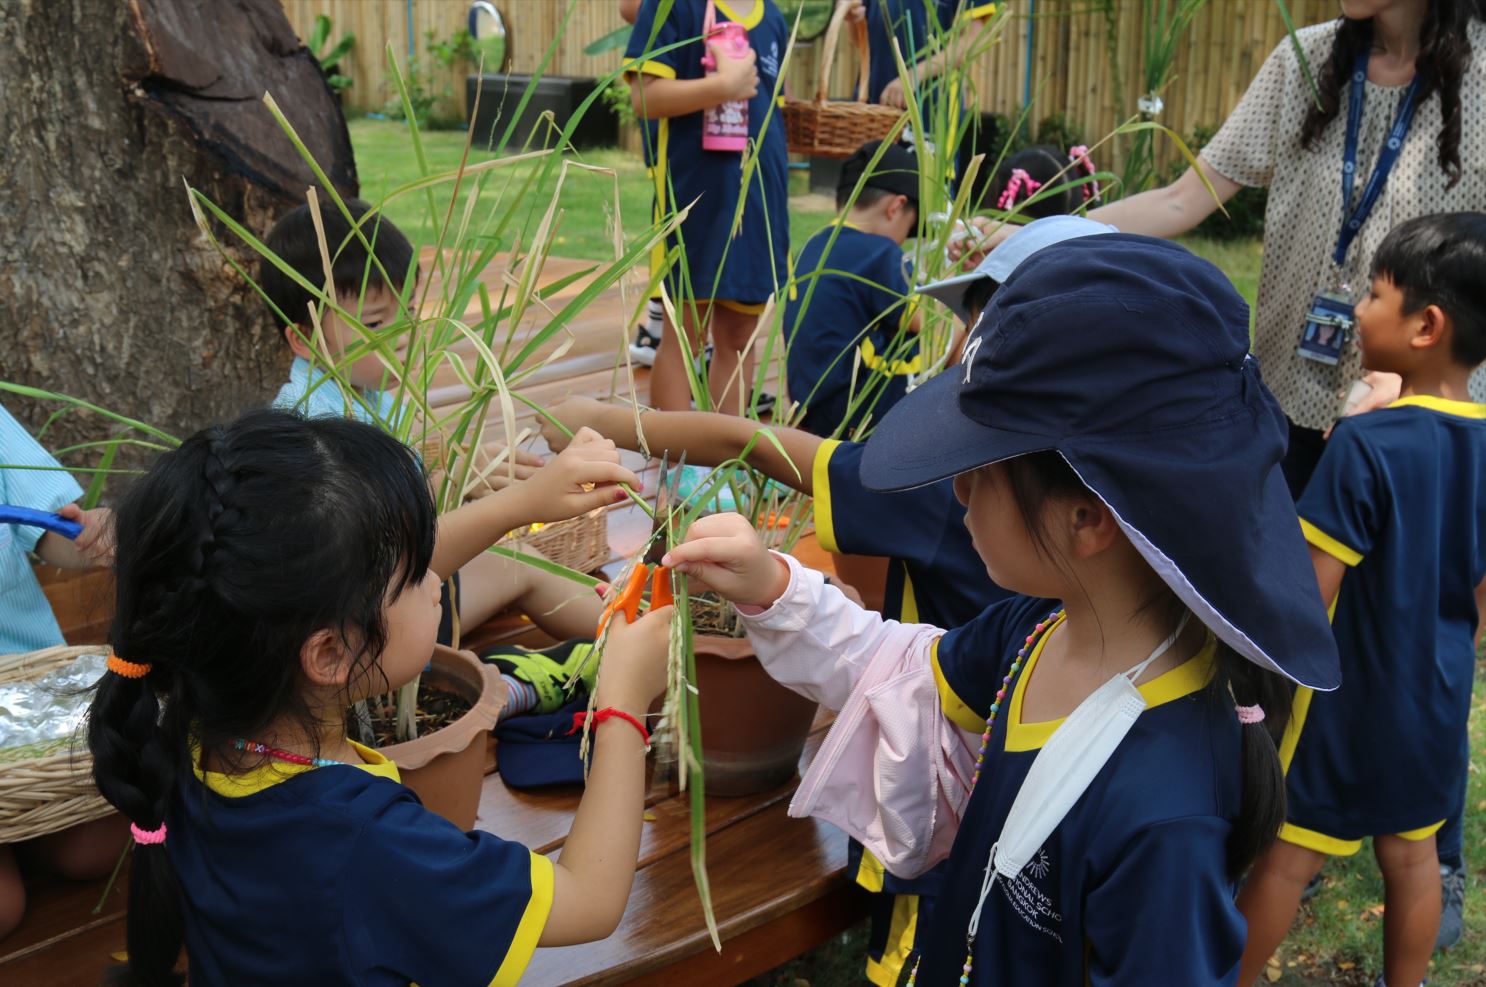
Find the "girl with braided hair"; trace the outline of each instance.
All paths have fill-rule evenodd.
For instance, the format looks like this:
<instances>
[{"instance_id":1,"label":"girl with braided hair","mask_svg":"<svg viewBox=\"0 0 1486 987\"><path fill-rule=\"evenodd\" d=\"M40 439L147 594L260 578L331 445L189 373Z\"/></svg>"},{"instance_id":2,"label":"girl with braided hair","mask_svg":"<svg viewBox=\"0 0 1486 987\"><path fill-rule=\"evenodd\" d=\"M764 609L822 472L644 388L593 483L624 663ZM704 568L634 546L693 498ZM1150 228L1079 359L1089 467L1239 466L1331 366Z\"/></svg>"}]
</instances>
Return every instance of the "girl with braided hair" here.
<instances>
[{"instance_id":1,"label":"girl with braided hair","mask_svg":"<svg viewBox=\"0 0 1486 987\"><path fill-rule=\"evenodd\" d=\"M109 638L114 650L92 705L87 734L99 790L130 820L135 842L127 923L128 965L114 981L135 987L181 983L176 961L184 944L193 984L514 984L536 948L603 938L623 915L638 852L646 740L641 718L664 685L670 608L613 627L598 685L599 711L590 779L563 854L556 862L485 832L466 833L424 809L385 757L344 737L346 706L411 681L428 661L439 620L439 575L430 569L437 517L415 454L374 427L350 420L261 411L197 434L159 460L117 507L117 607ZM585 431L579 437L592 461L617 460L612 445ZM576 482L571 490L547 490L548 510L557 513L588 493Z\"/></svg>"}]
</instances>

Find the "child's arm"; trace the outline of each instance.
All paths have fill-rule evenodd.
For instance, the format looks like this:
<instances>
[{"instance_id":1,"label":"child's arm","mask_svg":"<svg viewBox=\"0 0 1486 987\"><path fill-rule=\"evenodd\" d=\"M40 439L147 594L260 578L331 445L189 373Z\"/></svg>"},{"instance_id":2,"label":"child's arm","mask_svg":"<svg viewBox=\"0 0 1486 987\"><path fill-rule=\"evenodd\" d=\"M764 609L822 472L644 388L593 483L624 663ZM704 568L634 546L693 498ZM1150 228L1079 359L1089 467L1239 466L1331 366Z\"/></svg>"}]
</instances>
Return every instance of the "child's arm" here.
<instances>
[{"instance_id":1,"label":"child's arm","mask_svg":"<svg viewBox=\"0 0 1486 987\"><path fill-rule=\"evenodd\" d=\"M566 450L528 479L449 512L440 518L431 568L446 579L513 529L533 523L565 520L626 499L621 484L637 489L641 483L632 471L620 465L615 444L590 430L580 431Z\"/></svg>"},{"instance_id":2,"label":"child's arm","mask_svg":"<svg viewBox=\"0 0 1486 987\"><path fill-rule=\"evenodd\" d=\"M640 732L624 720L608 719L593 729L593 763L571 830L555 866L552 908L537 945L558 946L600 939L612 933L623 916L637 863L644 804L645 749ZM675 608L665 607L646 614L632 625L616 620L611 623L597 687L596 709L618 709L643 722L652 700L665 689L669 641L669 624Z\"/></svg>"},{"instance_id":3,"label":"child's arm","mask_svg":"<svg viewBox=\"0 0 1486 987\"><path fill-rule=\"evenodd\" d=\"M758 75L755 63L757 55L750 49L745 58L733 58L717 45L709 44L717 64L717 71L698 79L676 79L642 72L630 74L631 101L636 113L643 119L657 119L683 116L714 107L729 101L751 99L758 90Z\"/></svg>"},{"instance_id":4,"label":"child's arm","mask_svg":"<svg viewBox=\"0 0 1486 987\"><path fill-rule=\"evenodd\" d=\"M704 412L666 412L642 410L641 423L648 448L656 454L670 449L673 460L684 449L690 464L712 467L738 456L761 428L767 427L737 416ZM812 465L823 440L799 429L768 425L784 452L763 437L755 444L747 462L768 477L808 495L813 495ZM586 398L569 398L550 410L550 415L572 431L587 427L618 443L623 448L640 451L640 443L635 430L635 410ZM544 419L543 435L554 450L563 449L569 440L562 431Z\"/></svg>"},{"instance_id":5,"label":"child's arm","mask_svg":"<svg viewBox=\"0 0 1486 987\"><path fill-rule=\"evenodd\" d=\"M968 796L980 734L961 729L944 713L932 653L943 631L929 626L900 624L850 604L839 592L793 560L767 552L745 519L735 515L718 515L697 520L686 542L669 552L663 562L691 575L738 605L757 655L770 675L790 688L841 712L790 806L791 816L817 815L861 841L897 876L914 877L947 856Z\"/></svg>"},{"instance_id":6,"label":"child's arm","mask_svg":"<svg viewBox=\"0 0 1486 987\"><path fill-rule=\"evenodd\" d=\"M85 511L75 504L67 504L56 512L66 519L79 522L83 525L83 530L74 541L50 531L43 534L36 544L35 553L43 562L56 567L74 570L111 567L114 557L113 517L110 509L101 508Z\"/></svg>"},{"instance_id":7,"label":"child's arm","mask_svg":"<svg viewBox=\"0 0 1486 987\"><path fill-rule=\"evenodd\" d=\"M1323 550L1313 545L1310 548L1310 555L1315 570L1323 604L1329 610L1338 596L1341 582L1347 568L1345 563Z\"/></svg>"}]
</instances>

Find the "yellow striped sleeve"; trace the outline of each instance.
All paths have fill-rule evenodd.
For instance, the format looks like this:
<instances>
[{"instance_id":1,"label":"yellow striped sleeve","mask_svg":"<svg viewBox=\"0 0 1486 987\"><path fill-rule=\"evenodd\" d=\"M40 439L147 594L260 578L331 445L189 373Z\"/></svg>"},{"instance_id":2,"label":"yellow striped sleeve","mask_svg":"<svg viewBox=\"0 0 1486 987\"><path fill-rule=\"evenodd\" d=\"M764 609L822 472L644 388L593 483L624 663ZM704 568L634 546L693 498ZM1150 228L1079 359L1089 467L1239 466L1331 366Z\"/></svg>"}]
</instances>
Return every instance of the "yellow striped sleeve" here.
<instances>
[{"instance_id":1,"label":"yellow striped sleeve","mask_svg":"<svg viewBox=\"0 0 1486 987\"><path fill-rule=\"evenodd\" d=\"M826 551L836 553L840 551L835 535L833 524L830 483L829 462L836 447L840 445L839 440L823 440L817 450L812 467L815 535L818 543Z\"/></svg>"},{"instance_id":2,"label":"yellow striped sleeve","mask_svg":"<svg viewBox=\"0 0 1486 987\"><path fill-rule=\"evenodd\" d=\"M1308 543L1337 559L1349 567L1355 566L1364 558L1361 553L1329 535L1313 524L1302 518L1300 522L1303 533Z\"/></svg>"},{"instance_id":3,"label":"yellow striped sleeve","mask_svg":"<svg viewBox=\"0 0 1486 987\"><path fill-rule=\"evenodd\" d=\"M531 896L503 961L489 987L515 987L530 961L549 916L553 900L554 874L552 861L540 854L531 853Z\"/></svg>"},{"instance_id":4,"label":"yellow striped sleeve","mask_svg":"<svg viewBox=\"0 0 1486 987\"><path fill-rule=\"evenodd\" d=\"M954 691L944 676L939 661L938 646L942 638L936 638L931 648L931 661L936 684L939 694L944 715L960 728L975 733L982 733L985 728L985 717L976 714Z\"/></svg>"},{"instance_id":5,"label":"yellow striped sleeve","mask_svg":"<svg viewBox=\"0 0 1486 987\"><path fill-rule=\"evenodd\" d=\"M643 62L632 62L625 66L625 74L644 74L669 79L677 78L676 70L672 67L656 60L647 60Z\"/></svg>"}]
</instances>

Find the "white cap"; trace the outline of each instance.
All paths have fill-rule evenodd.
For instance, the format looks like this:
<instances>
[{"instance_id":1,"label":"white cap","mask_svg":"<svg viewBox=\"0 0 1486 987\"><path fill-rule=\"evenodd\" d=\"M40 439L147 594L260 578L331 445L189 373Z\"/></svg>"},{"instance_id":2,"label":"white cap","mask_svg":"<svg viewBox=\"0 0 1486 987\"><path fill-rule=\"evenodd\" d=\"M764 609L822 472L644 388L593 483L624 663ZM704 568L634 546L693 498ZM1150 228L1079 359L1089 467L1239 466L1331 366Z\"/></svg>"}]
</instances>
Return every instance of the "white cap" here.
<instances>
[{"instance_id":1,"label":"white cap","mask_svg":"<svg viewBox=\"0 0 1486 987\"><path fill-rule=\"evenodd\" d=\"M988 254L974 270L968 273L921 286L917 291L946 304L962 321L969 322L969 314L964 304L964 297L969 286L985 277L1002 284L1027 258L1046 247L1068 240L1086 236L1120 232L1116 227L1077 216L1059 215L1035 220L1018 229Z\"/></svg>"}]
</instances>

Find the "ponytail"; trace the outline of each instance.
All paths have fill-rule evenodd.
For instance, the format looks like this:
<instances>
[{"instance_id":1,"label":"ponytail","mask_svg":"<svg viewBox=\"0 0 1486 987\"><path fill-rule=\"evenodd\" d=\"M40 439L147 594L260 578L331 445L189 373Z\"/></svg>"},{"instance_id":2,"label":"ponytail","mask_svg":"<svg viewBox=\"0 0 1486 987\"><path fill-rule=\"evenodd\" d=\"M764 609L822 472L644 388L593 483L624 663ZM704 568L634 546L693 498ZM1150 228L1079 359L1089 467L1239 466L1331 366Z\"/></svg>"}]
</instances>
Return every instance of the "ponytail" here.
<instances>
[{"instance_id":1,"label":"ponytail","mask_svg":"<svg viewBox=\"0 0 1486 987\"><path fill-rule=\"evenodd\" d=\"M1230 879L1237 880L1276 838L1285 818L1285 781L1277 749L1289 720L1294 687L1281 677L1242 658L1227 645L1219 641L1217 672L1208 690L1215 704L1221 707L1219 715L1238 716L1241 734L1242 790L1238 815L1227 843L1227 868Z\"/></svg>"},{"instance_id":2,"label":"ponytail","mask_svg":"<svg viewBox=\"0 0 1486 987\"><path fill-rule=\"evenodd\" d=\"M93 777L105 799L129 819L136 837L131 866L126 931L128 966L112 973L111 982L119 987L177 987L184 979L174 971L183 945L183 915L175 871L163 841L151 837L164 834L166 817L178 770L168 711L164 717L150 677L127 677L110 671L99 684L91 708L87 730L88 744L93 756Z\"/></svg>"}]
</instances>

